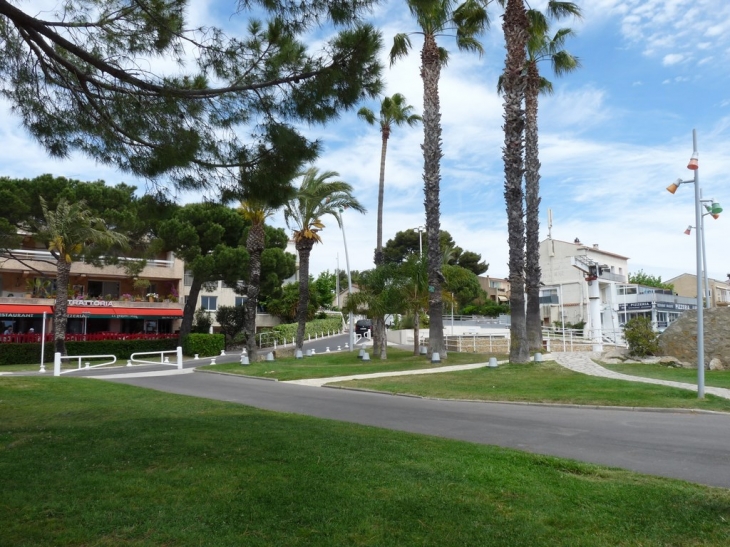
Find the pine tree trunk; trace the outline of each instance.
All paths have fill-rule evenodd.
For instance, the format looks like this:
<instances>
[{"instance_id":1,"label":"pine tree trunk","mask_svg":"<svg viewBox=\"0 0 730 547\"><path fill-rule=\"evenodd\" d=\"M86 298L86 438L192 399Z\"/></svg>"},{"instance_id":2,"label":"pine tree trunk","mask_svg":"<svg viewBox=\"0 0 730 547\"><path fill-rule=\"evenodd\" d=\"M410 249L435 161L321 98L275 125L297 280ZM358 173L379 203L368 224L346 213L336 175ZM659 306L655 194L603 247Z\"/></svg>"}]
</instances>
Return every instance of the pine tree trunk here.
<instances>
[{"instance_id":1,"label":"pine tree trunk","mask_svg":"<svg viewBox=\"0 0 730 547\"><path fill-rule=\"evenodd\" d=\"M66 262L63 257L59 257L57 262L56 297L54 309L54 352L63 355L67 355L65 343L65 337L67 329L68 315L68 289L70 274L71 264Z\"/></svg>"},{"instance_id":2,"label":"pine tree trunk","mask_svg":"<svg viewBox=\"0 0 730 547\"><path fill-rule=\"evenodd\" d=\"M539 190L540 176L540 169L538 139L538 98L540 82L540 78L536 63L532 61L528 66L525 96L525 186L526 221L526 261L525 274L527 301L526 325L528 344L530 354L535 352L542 351L542 325L539 300L541 273L539 261L539 212L541 199Z\"/></svg>"},{"instance_id":3,"label":"pine tree trunk","mask_svg":"<svg viewBox=\"0 0 730 547\"><path fill-rule=\"evenodd\" d=\"M179 335L179 340L181 345L183 338L191 333L194 316L200 292L202 285L202 281L194 277L191 285L189 294L187 297L184 309L183 318L180 328Z\"/></svg>"},{"instance_id":4,"label":"pine tree trunk","mask_svg":"<svg viewBox=\"0 0 730 547\"><path fill-rule=\"evenodd\" d=\"M505 167L505 196L508 224L509 265L511 322L510 335L510 363L525 363L529 361L529 350L526 331L524 280L525 252L525 235L522 180L524 171L523 164L523 154L524 112L522 108L525 82L522 74L526 59L525 53L528 23L523 0L508 0L503 20L503 29L506 42L507 54L503 78L504 98L504 119L505 145L503 151L503 156Z\"/></svg>"},{"instance_id":5,"label":"pine tree trunk","mask_svg":"<svg viewBox=\"0 0 730 547\"><path fill-rule=\"evenodd\" d=\"M249 256L249 271L247 291L248 300L245 304L246 308L245 323L244 331L246 339L246 349L250 357L254 357L256 350L256 315L260 290L261 264L261 256L265 246L265 233L263 221L260 223L253 223L248 234L246 245Z\"/></svg>"},{"instance_id":6,"label":"pine tree trunk","mask_svg":"<svg viewBox=\"0 0 730 547\"><path fill-rule=\"evenodd\" d=\"M414 314L414 355L418 356L420 353L420 315L417 310Z\"/></svg>"},{"instance_id":7,"label":"pine tree trunk","mask_svg":"<svg viewBox=\"0 0 730 547\"><path fill-rule=\"evenodd\" d=\"M441 270L442 259L439 240L440 232L440 160L442 156L441 145L440 107L438 88L441 64L439 52L434 35L426 33L421 56L421 75L424 86L424 109L423 113L424 141L422 146L424 158L424 186L428 251L429 348L430 354L437 353L444 357L443 332L443 310L441 290L442 275Z\"/></svg>"},{"instance_id":8,"label":"pine tree trunk","mask_svg":"<svg viewBox=\"0 0 730 547\"><path fill-rule=\"evenodd\" d=\"M314 240L303 238L296 242L296 246L299 256L299 299L297 307L297 320L298 324L296 338L296 349L303 350L303 344L307 317L308 313L309 293L309 264L310 254L314 244Z\"/></svg>"}]
</instances>

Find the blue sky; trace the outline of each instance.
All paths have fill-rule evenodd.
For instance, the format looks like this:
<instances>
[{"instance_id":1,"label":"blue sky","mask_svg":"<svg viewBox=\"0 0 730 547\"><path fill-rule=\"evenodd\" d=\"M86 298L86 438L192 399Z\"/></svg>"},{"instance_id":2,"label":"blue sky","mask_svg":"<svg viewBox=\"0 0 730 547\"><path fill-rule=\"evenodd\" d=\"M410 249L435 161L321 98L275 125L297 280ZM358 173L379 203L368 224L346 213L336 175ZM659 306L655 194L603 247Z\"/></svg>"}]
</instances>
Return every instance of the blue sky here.
<instances>
[{"instance_id":1,"label":"blue sky","mask_svg":"<svg viewBox=\"0 0 730 547\"><path fill-rule=\"evenodd\" d=\"M541 195L541 235L547 237L547 210L553 210L552 237L568 241L575 239L629 257L630 272L642 269L665 280L682 273L695 271L695 238L682 234L688 225L694 225L693 185L682 186L673 197L664 188L677 178L690 179L693 173L685 168L692 151L692 128L697 128L700 157L700 184L704 195L730 208L727 176L730 171L730 87L727 66L730 48L730 3L725 0L583 0L584 20L560 22L578 33L565 47L582 61L582 69L561 78L552 77L546 64L542 73L553 81L555 94L541 97L540 109ZM450 64L443 70L440 88L444 153L441 172L442 229L450 231L459 246L479 253L490 264L489 275L507 276L507 239L501 152L502 101L496 93L496 81L505 61L500 9L491 7L492 27L483 37L484 56L456 52L453 38L444 36L439 43L451 52ZM359 120L353 112L345 112L335 124L302 128L307 135L322 140L323 152L315 166L336 172L355 187L355 196L368 208L368 214L346 213L344 220L352 270L371 268L375 240L376 204L381 140L379 131ZM421 152L422 128L395 128L388 145L383 239L424 224ZM144 188L146 183L77 155L65 161L51 160L26 134L5 103L0 105L0 175L29 178L46 172L87 180L105 179L108 183L128 182ZM419 75L420 38L413 35L414 52L385 73L387 94L402 93L420 114L423 92ZM706 217L707 266L710 277L724 279L730 271L730 211L716 220ZM334 219L324 219L323 244L315 247L311 259L312 273L345 265L343 239ZM382 30L386 56L395 33L416 30L404 3L390 1L376 7L371 21ZM221 2L192 0L190 10L195 22L225 26L232 32L245 21L221 15ZM546 0L534 0L531 7L542 8ZM271 224L285 227L281 214ZM377 112L378 102L365 105Z\"/></svg>"}]
</instances>

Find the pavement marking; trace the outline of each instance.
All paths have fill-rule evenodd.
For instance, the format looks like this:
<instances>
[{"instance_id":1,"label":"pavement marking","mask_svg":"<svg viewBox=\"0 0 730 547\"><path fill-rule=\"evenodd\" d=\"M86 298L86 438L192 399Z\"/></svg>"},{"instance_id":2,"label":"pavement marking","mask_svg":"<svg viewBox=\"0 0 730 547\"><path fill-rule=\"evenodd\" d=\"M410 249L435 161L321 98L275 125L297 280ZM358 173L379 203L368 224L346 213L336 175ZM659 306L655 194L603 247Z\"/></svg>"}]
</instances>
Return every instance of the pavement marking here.
<instances>
[{"instance_id":1,"label":"pavement marking","mask_svg":"<svg viewBox=\"0 0 730 547\"><path fill-rule=\"evenodd\" d=\"M158 371L141 372L124 374L103 375L89 376L78 375L74 377L79 377L101 379L112 379L135 378L145 377L168 376L187 374L195 372L195 368L191 368L187 369L181 369Z\"/></svg>"}]
</instances>

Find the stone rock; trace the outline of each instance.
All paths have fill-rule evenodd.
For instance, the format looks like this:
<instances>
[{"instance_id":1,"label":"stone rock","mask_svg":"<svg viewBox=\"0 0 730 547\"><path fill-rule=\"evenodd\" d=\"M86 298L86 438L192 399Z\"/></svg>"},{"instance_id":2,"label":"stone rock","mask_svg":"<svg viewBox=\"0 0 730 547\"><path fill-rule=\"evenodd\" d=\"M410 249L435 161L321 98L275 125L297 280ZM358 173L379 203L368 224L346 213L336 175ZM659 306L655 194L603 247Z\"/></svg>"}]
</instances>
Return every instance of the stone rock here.
<instances>
[{"instance_id":1,"label":"stone rock","mask_svg":"<svg viewBox=\"0 0 730 547\"><path fill-rule=\"evenodd\" d=\"M604 352L601 356L601 360L607 362L610 360L617 360L619 363L625 360L628 354L628 348L612 347Z\"/></svg>"},{"instance_id":2,"label":"stone rock","mask_svg":"<svg viewBox=\"0 0 730 547\"><path fill-rule=\"evenodd\" d=\"M725 370L726 367L724 365L721 359L717 358L714 358L710 360L709 366L709 370Z\"/></svg>"},{"instance_id":3,"label":"stone rock","mask_svg":"<svg viewBox=\"0 0 730 547\"><path fill-rule=\"evenodd\" d=\"M697 310L691 310L684 313L659 336L660 354L667 356L673 356L684 366L696 368L697 356ZM703 310L704 345L706 366L714 359L719 359L723 366L730 361L730 307L717 307Z\"/></svg>"}]
</instances>

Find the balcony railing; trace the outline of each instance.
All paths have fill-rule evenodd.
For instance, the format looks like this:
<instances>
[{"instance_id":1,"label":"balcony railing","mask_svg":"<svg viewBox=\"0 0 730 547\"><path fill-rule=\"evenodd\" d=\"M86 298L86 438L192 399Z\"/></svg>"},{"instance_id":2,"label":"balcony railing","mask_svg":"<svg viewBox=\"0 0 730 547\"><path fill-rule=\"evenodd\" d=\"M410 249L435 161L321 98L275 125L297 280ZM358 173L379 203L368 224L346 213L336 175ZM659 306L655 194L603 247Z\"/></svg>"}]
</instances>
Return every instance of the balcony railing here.
<instances>
[{"instance_id":1,"label":"balcony railing","mask_svg":"<svg viewBox=\"0 0 730 547\"><path fill-rule=\"evenodd\" d=\"M55 260L49 251L43 251L23 249L16 249L11 251L13 258L23 260ZM146 259L146 265L154 267L163 267L172 268L175 262L171 260ZM143 259L128 257L120 257L116 258L121 262L135 262ZM105 256L98 257L103 260ZM79 261L86 263L83 259Z\"/></svg>"}]
</instances>

